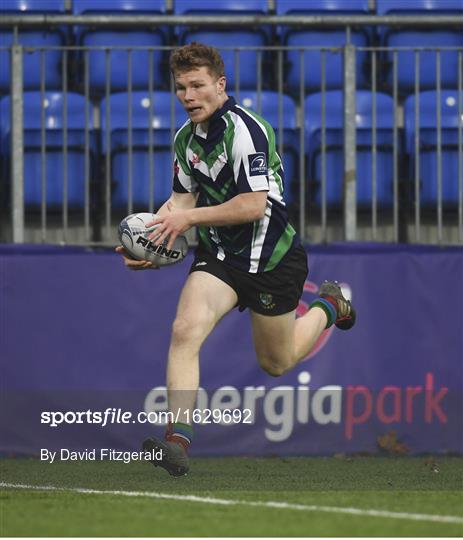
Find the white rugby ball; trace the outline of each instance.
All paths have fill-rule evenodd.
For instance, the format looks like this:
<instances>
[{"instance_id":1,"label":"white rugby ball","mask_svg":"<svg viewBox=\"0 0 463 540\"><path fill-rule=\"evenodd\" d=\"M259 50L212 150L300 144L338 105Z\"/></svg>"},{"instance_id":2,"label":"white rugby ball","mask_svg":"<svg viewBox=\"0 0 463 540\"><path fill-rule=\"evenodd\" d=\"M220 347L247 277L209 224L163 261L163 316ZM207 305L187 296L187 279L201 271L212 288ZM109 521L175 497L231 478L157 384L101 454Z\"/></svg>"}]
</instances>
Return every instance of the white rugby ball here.
<instances>
[{"instance_id":1,"label":"white rugby ball","mask_svg":"<svg viewBox=\"0 0 463 540\"><path fill-rule=\"evenodd\" d=\"M146 225L157 217L157 214L147 213L136 213L128 216L121 221L118 231L119 239L124 248L134 259L150 261L156 266L164 266L178 263L184 259L188 251L188 244L186 238L182 235L178 235L171 250L167 250L168 239L158 246L155 245L153 241L149 240L148 236L155 231L158 226L157 224L147 229Z\"/></svg>"}]
</instances>

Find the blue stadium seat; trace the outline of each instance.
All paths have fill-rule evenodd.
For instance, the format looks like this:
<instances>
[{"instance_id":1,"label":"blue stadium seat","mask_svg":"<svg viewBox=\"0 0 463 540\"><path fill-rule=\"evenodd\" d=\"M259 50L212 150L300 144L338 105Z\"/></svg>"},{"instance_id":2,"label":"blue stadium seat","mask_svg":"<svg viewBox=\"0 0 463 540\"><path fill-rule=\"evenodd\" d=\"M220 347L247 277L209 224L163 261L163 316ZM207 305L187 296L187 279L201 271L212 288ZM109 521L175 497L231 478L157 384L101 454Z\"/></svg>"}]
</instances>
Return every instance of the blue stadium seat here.
<instances>
[{"instance_id":1,"label":"blue stadium seat","mask_svg":"<svg viewBox=\"0 0 463 540\"><path fill-rule=\"evenodd\" d=\"M369 13L369 0L310 0L310 2L306 2L299 0L276 0L276 13L280 15L292 13L306 13L310 12L314 13L331 12L334 14L339 13Z\"/></svg>"},{"instance_id":2,"label":"blue stadium seat","mask_svg":"<svg viewBox=\"0 0 463 540\"><path fill-rule=\"evenodd\" d=\"M343 134L344 100L342 91L328 91L326 95L326 113L325 117L326 137L326 199L329 206L338 207L342 204L344 168L343 161ZM392 97L377 92L376 98L377 153L376 172L378 206L387 207L392 205L393 195L392 181L393 177L393 132L394 110ZM357 148L357 202L360 207L370 207L372 200L372 114L373 94L365 90L358 90L356 97ZM322 93L317 93L307 97L305 101L305 114L306 148L309 160L309 173L310 183L309 196L317 205L321 205L322 169L321 161L322 133Z\"/></svg>"},{"instance_id":3,"label":"blue stadium seat","mask_svg":"<svg viewBox=\"0 0 463 540\"><path fill-rule=\"evenodd\" d=\"M60 92L47 92L42 96L41 92L24 92L24 179L25 203L27 207L39 207L42 201L41 185L42 181L42 158L41 154L42 138L42 110L45 116L45 128L44 132L46 169L46 203L48 208L53 209L60 208L63 202L64 176L63 166L64 162L64 127L67 126L67 172L68 194L67 199L69 208L82 208L85 200L85 137L86 123L85 119L86 101L83 96L69 92L66 98ZM11 104L9 95L1 100L0 105L2 122L1 135L1 145L8 166L10 149L10 110ZM90 138L90 155L94 158L96 150L92 121L93 115L92 106L88 103L88 119L87 128ZM63 116L66 101L67 119ZM5 178L9 177L8 168L4 172Z\"/></svg>"},{"instance_id":4,"label":"blue stadium seat","mask_svg":"<svg viewBox=\"0 0 463 540\"><path fill-rule=\"evenodd\" d=\"M429 10L434 11L438 11L444 13L456 13L463 10L463 4L462 0L380 0L376 0L376 10L379 15L384 15L389 13L410 12L430 14Z\"/></svg>"},{"instance_id":5,"label":"blue stadium seat","mask_svg":"<svg viewBox=\"0 0 463 540\"><path fill-rule=\"evenodd\" d=\"M257 88L258 55L256 50L244 50L239 53L239 63L238 78L235 73L236 50L240 47L262 47L269 43L270 30L263 28L239 28L232 25L225 30L214 28L196 28L178 29L179 35L179 43L183 45L195 41L207 44L218 48L224 60L229 91L234 88L237 83L241 89L253 89ZM174 11L176 15L238 15L267 14L267 0L223 0L219 3L215 0L208 0L200 2L195 2L187 0L176 0L174 4ZM267 73L265 64L262 69L263 77ZM262 61L266 62L266 55L262 54Z\"/></svg>"},{"instance_id":6,"label":"blue stadium seat","mask_svg":"<svg viewBox=\"0 0 463 540\"><path fill-rule=\"evenodd\" d=\"M196 0L174 0L174 12L177 14L183 14L195 12L211 13L215 13L223 11L242 13L259 13L263 14L267 12L268 6L268 0L202 0L199 2Z\"/></svg>"},{"instance_id":7,"label":"blue stadium seat","mask_svg":"<svg viewBox=\"0 0 463 540\"><path fill-rule=\"evenodd\" d=\"M298 197L298 193L299 179L298 175L299 155L299 133L297 126L296 106L292 98L287 95L282 95L282 116L281 121L283 149L282 157L284 170L284 191L285 201L290 205L294 203ZM280 134L279 125L279 96L277 92L269 91L262 92L259 99L258 92L244 91L239 94L239 103L243 106L261 115L268 121L275 131L277 151L279 147L279 138Z\"/></svg>"},{"instance_id":8,"label":"blue stadium seat","mask_svg":"<svg viewBox=\"0 0 463 540\"><path fill-rule=\"evenodd\" d=\"M244 50L238 53L239 47L258 47L262 48L265 44L262 34L243 31L210 31L204 30L188 32L183 35L183 44L189 43L195 41L209 45L218 48L225 63L225 72L227 79L227 89L232 92L238 83L239 89L253 89L257 88L258 56L256 50ZM239 56L239 69L237 70L238 76L235 72L235 63L238 54ZM264 77L266 69L264 65L261 70ZM262 58L264 62L264 56L262 53Z\"/></svg>"},{"instance_id":9,"label":"blue stadium seat","mask_svg":"<svg viewBox=\"0 0 463 540\"><path fill-rule=\"evenodd\" d=\"M109 52L110 92L121 90L127 90L128 86L129 55L128 50L133 49L131 53L132 75L132 89L149 89L150 58L152 62L153 87L158 88L168 84L169 76L166 66L165 53L156 48L166 44L166 33L164 28L139 28L132 30L125 28L102 29L98 27L92 28L80 28L76 28L76 40L78 45L89 47L88 59L89 67L89 81L91 92L102 95L105 91L106 85L106 60L108 55L105 50L98 50L99 47L107 47ZM97 0L73 0L73 14L109 14L113 15L136 14L161 14L165 12L165 0ZM80 72L79 83L82 84L84 79L84 55L80 52L79 57ZM136 50L135 47L142 47L146 50ZM147 48L153 48L152 53L148 52Z\"/></svg>"},{"instance_id":10,"label":"blue stadium seat","mask_svg":"<svg viewBox=\"0 0 463 540\"><path fill-rule=\"evenodd\" d=\"M325 48L326 76L326 89L339 89L343 87L343 56L342 51L328 51L333 48L342 48L346 43L346 31L342 28L328 28L301 29L295 28L281 28L281 42L286 46L302 48L307 47ZM320 15L365 14L369 12L368 0L311 0L311 2L302 2L298 0L277 0L276 9L278 15ZM322 55L319 50L305 50L304 55L304 82L305 90L309 92L321 91L321 77ZM289 91L294 94L299 94L301 73L300 72L301 54L299 50L289 50L286 55L287 63L287 72L286 83ZM363 87L368 83L364 68L367 58L367 53L363 51L358 51L356 61L357 88ZM372 37L371 29L353 29L351 33L351 43L358 47L365 47L369 45Z\"/></svg>"},{"instance_id":11,"label":"blue stadium seat","mask_svg":"<svg viewBox=\"0 0 463 540\"><path fill-rule=\"evenodd\" d=\"M25 14L33 12L56 13L65 11L65 0L2 0L1 6L2 8L2 13L14 13L18 14L20 13Z\"/></svg>"},{"instance_id":12,"label":"blue stadium seat","mask_svg":"<svg viewBox=\"0 0 463 540\"><path fill-rule=\"evenodd\" d=\"M61 51L46 48L61 46L67 43L67 34L64 28L50 27L44 30L22 28L18 34L18 42L25 47L45 48L44 56L45 70L45 83L47 89L59 89L62 83L61 68ZM2 0L0 9L2 14L28 15L40 13L59 14L65 13L65 0L24 0ZM41 53L37 51L24 54L23 59L24 86L25 90L39 89L41 82ZM8 50L0 50L0 93L9 93L10 87L10 54ZM10 47L14 42L13 31L5 28L0 28L0 47Z\"/></svg>"},{"instance_id":13,"label":"blue stadium seat","mask_svg":"<svg viewBox=\"0 0 463 540\"><path fill-rule=\"evenodd\" d=\"M458 108L458 102L460 98L463 107L463 91L459 96L457 90L443 90L441 94L440 105L435 91L426 91L419 94L419 156L420 186L420 198L422 206L436 206L438 194L437 113L440 106L441 122L442 182L442 200L445 205L456 206L458 202L458 129L459 123L463 128L463 117L459 121ZM412 95L406 99L404 108L405 120L405 148L410 157L410 180L414 178L417 157L415 151L415 137L416 129L415 124L416 96Z\"/></svg>"},{"instance_id":14,"label":"blue stadium seat","mask_svg":"<svg viewBox=\"0 0 463 540\"><path fill-rule=\"evenodd\" d=\"M3 115L8 114L9 116L9 111L5 111L1 105L1 98L0 101L0 208L2 209L8 206L8 190L9 186L7 184L9 174L8 167L9 157L7 154L7 150L5 146L6 141L4 141L3 131L6 124L6 120L7 119L3 120Z\"/></svg>"},{"instance_id":15,"label":"blue stadium seat","mask_svg":"<svg viewBox=\"0 0 463 540\"><path fill-rule=\"evenodd\" d=\"M414 91L415 83L415 53L413 49L424 47L438 49L444 47L463 47L463 33L460 28L420 29L398 29L391 28L380 30L380 46L395 48L400 47L408 47L412 50L398 51L397 56L397 72L399 88L403 94L408 94ZM429 15L456 14L463 15L463 0L457 0L395 0L377 0L377 12L381 15L387 15L424 14ZM441 60L441 88L455 88L458 83L458 52L446 50L440 52ZM436 53L432 51L425 51L420 53L420 65L419 74L420 90L436 89ZM393 54L389 50L385 55L385 60L388 67L385 76L386 82L390 87L393 83L393 75L392 70Z\"/></svg>"},{"instance_id":16,"label":"blue stadium seat","mask_svg":"<svg viewBox=\"0 0 463 540\"><path fill-rule=\"evenodd\" d=\"M132 174L133 182L132 191L133 203L136 208L147 210L152 199L150 186L154 186L154 206L158 207L170 196L172 188L173 164L171 151L172 127L176 130L187 120L185 111L174 96L175 118L172 123L171 110L172 96L169 92L157 91L152 94L152 105L148 92L137 91L132 94L131 108L129 108L129 95L125 93L118 93L102 100L101 105L102 129L102 148L105 155L107 151L107 140L106 111L109 106L110 117L109 136L109 150L111 154L111 172L113 184L111 206L118 209L127 208L129 197L129 113L132 113ZM152 126L153 178L150 173L150 159L149 155L150 145L149 133L150 117Z\"/></svg>"}]
</instances>

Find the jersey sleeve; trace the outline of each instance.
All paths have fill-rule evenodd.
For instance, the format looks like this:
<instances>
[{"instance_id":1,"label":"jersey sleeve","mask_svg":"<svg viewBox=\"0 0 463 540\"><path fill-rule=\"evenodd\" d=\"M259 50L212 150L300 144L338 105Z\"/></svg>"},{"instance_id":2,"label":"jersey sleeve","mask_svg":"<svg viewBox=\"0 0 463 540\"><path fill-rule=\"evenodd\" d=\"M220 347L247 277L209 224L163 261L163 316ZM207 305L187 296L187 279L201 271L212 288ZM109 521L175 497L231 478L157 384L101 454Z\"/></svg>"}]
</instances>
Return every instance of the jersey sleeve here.
<instances>
[{"instance_id":1,"label":"jersey sleeve","mask_svg":"<svg viewBox=\"0 0 463 540\"><path fill-rule=\"evenodd\" d=\"M254 119L246 118L236 126L235 131L232 149L232 154L234 174L238 189L240 193L269 190L268 166L269 158L269 143L264 127L259 125Z\"/></svg>"},{"instance_id":2,"label":"jersey sleeve","mask_svg":"<svg viewBox=\"0 0 463 540\"><path fill-rule=\"evenodd\" d=\"M193 193L197 191L198 185L192 176L192 172L186 156L186 146L178 136L177 136L174 143L174 147L175 153L173 171L173 191L177 193Z\"/></svg>"}]
</instances>

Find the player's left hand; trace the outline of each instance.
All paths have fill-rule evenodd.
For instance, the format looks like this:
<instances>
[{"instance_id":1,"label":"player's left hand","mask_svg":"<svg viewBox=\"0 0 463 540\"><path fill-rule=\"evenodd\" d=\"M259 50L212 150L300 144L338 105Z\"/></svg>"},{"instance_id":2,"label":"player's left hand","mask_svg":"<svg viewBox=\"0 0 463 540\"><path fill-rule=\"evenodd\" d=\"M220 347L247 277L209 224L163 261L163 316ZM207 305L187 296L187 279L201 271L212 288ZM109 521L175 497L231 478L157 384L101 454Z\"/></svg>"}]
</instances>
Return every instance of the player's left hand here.
<instances>
[{"instance_id":1,"label":"player's left hand","mask_svg":"<svg viewBox=\"0 0 463 540\"><path fill-rule=\"evenodd\" d=\"M130 270L134 270L159 269L159 267L152 264L152 262L144 260L136 260L131 257L129 253L125 250L123 246L116 246L115 251L123 257L124 263L126 267Z\"/></svg>"},{"instance_id":2,"label":"player's left hand","mask_svg":"<svg viewBox=\"0 0 463 540\"><path fill-rule=\"evenodd\" d=\"M163 243L168 236L169 238L167 248L168 250L172 249L174 243L177 236L183 233L192 227L192 224L190 218L191 213L189 210L175 209L170 202L166 205L170 213L163 216L160 216L147 224L147 228L151 227L155 225L160 225L148 237L155 245L159 245Z\"/></svg>"}]
</instances>

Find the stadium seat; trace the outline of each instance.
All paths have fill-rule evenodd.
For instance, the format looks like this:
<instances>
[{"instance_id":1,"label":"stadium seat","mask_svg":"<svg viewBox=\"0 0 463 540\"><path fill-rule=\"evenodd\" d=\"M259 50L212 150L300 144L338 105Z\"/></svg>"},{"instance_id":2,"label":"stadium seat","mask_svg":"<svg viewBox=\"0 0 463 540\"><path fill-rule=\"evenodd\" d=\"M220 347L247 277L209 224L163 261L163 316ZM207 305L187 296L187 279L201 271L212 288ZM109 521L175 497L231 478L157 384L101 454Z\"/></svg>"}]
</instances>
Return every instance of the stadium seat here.
<instances>
[{"instance_id":1,"label":"stadium seat","mask_svg":"<svg viewBox=\"0 0 463 540\"><path fill-rule=\"evenodd\" d=\"M289 205L293 204L297 199L298 195L299 133L297 126L296 107L292 98L286 95L282 95L282 110L281 121L283 149L282 156L284 171L284 192L285 200ZM268 121L275 131L277 152L279 147L279 138L280 134L279 123L279 96L277 92L267 91L262 92L259 100L259 96L256 92L244 91L240 93L240 105L262 115Z\"/></svg>"},{"instance_id":2,"label":"stadium seat","mask_svg":"<svg viewBox=\"0 0 463 540\"><path fill-rule=\"evenodd\" d=\"M236 85L241 89L257 89L258 55L257 50L238 50L242 47L262 48L269 43L270 31L264 28L240 28L232 25L225 30L209 27L178 29L180 45L196 41L210 45L218 48L224 60L226 72L228 89L234 89ZM212 0L197 2L185 0L176 0L174 4L174 11L176 15L224 15L228 16L239 15L265 14L267 10L267 0L223 0L219 2ZM263 65L261 71L264 78L268 71L266 67L266 55L261 54ZM237 58L239 62L239 68L235 69Z\"/></svg>"},{"instance_id":3,"label":"stadium seat","mask_svg":"<svg viewBox=\"0 0 463 540\"><path fill-rule=\"evenodd\" d=\"M150 75L150 59L151 63L153 87L158 88L168 84L169 77L165 61L165 54L158 48L166 44L166 33L164 29L159 27L153 28L149 27L132 30L125 28L78 27L76 31L76 41L79 46L88 47L89 83L92 94L102 95L106 89L106 80L107 58L109 63L110 92L128 89L129 56L131 60L132 88L148 91ZM136 14L160 14L165 12L165 0L132 0L128 1L124 0L73 0L73 14L109 14L113 15ZM81 86L84 80L84 54L79 52L79 82Z\"/></svg>"},{"instance_id":4,"label":"stadium seat","mask_svg":"<svg viewBox=\"0 0 463 540\"><path fill-rule=\"evenodd\" d=\"M343 55L342 50L332 52L333 48L343 48L346 43L346 32L344 28L320 28L304 29L294 27L281 29L281 38L283 45L290 47L297 47L299 50L289 50L286 56L287 66L286 84L289 92L293 94L299 94L301 73L300 72L301 54L299 49L308 47L326 49L325 57L326 67L326 89L341 89L343 85ZM368 0L313 0L309 3L298 0L277 0L276 5L277 15L320 15L365 14L369 12ZM304 84L306 92L320 92L321 82L322 54L320 50L308 49L304 52ZM366 51L357 51L356 68L357 88L366 86L365 66L367 57ZM371 30L354 28L351 33L351 43L357 47L366 47L371 43Z\"/></svg>"},{"instance_id":5,"label":"stadium seat","mask_svg":"<svg viewBox=\"0 0 463 540\"><path fill-rule=\"evenodd\" d=\"M44 49L43 56L45 75L45 83L48 90L60 88L62 83L61 66L61 51L50 48L65 45L67 41L67 33L65 28L49 27L45 29L22 28L18 33L18 44L36 49ZM28 15L40 13L53 14L65 13L65 0L43 0L39 2L32 0L1 0L1 15ZM7 94L10 90L10 52L7 48L14 44L14 34L12 30L2 27L0 31L0 94ZM42 53L38 50L24 53L23 58L24 89L28 90L39 89L41 85Z\"/></svg>"},{"instance_id":6,"label":"stadium seat","mask_svg":"<svg viewBox=\"0 0 463 540\"><path fill-rule=\"evenodd\" d=\"M172 94L161 91L153 92L152 103L147 92L138 91L132 94L131 107L129 105L129 95L125 93L117 93L101 101L102 131L102 148L105 156L108 150L108 137L111 157L111 174L113 185L111 204L116 209L128 208L130 168L129 155L129 115L131 111L132 143L132 200L135 208L147 210L154 194L154 204L157 208L170 196L172 188L173 164L171 149L172 129L177 130L186 121L186 113L178 101L174 96L175 120L171 117ZM152 178L150 168L150 116L152 128ZM106 125L106 108L109 107L110 127Z\"/></svg>"},{"instance_id":7,"label":"stadium seat","mask_svg":"<svg viewBox=\"0 0 463 540\"><path fill-rule=\"evenodd\" d=\"M415 124L416 96L412 95L407 98L404 105L405 123L405 148L410 157L410 178L412 182L415 174L416 160L419 159L420 187L420 201L423 206L435 206L438 200L438 150L437 113L440 106L441 122L442 182L442 203L449 206L456 206L458 202L459 185L458 180L458 126L463 127L463 118L459 119L458 110L460 101L463 107L463 91L459 96L457 90L443 90L441 94L440 104L435 91L426 91L419 94L419 158L415 152L415 140L416 128Z\"/></svg>"},{"instance_id":8,"label":"stadium seat","mask_svg":"<svg viewBox=\"0 0 463 540\"><path fill-rule=\"evenodd\" d=\"M5 147L5 142L3 136L3 130L6 123L3 119L3 115L8 111L4 111L1 105L1 98L0 100L0 208L3 209L8 206L8 188L7 183L9 174L8 167L8 163L9 161L7 153L7 149Z\"/></svg>"},{"instance_id":9,"label":"stadium seat","mask_svg":"<svg viewBox=\"0 0 463 540\"><path fill-rule=\"evenodd\" d=\"M40 206L42 202L42 157L41 150L43 141L45 148L45 156L46 204L49 209L59 209L63 203L65 177L64 170L64 160L67 159L67 200L69 208L82 208L85 201L85 161L86 101L83 96L69 92L66 97L60 92L47 92L42 96L41 92L24 92L24 181L25 205L31 208ZM10 123L11 105L10 96L1 99L0 105L2 122L1 135L1 146L8 165L11 146L10 141L11 130ZM93 116L92 105L88 103L88 120L87 127L90 142L89 149L91 158L95 156L96 148L94 137L92 120ZM43 131L44 137L42 141L42 113L45 121ZM64 129L67 125L67 142L64 137ZM9 178L8 167L3 176ZM66 109L67 115L63 114Z\"/></svg>"},{"instance_id":10,"label":"stadium seat","mask_svg":"<svg viewBox=\"0 0 463 540\"><path fill-rule=\"evenodd\" d=\"M328 91L326 95L325 107L326 149L326 200L329 207L340 207L343 199L343 180L344 174L343 153L344 100L342 91ZM392 97L377 92L376 99L377 154L376 159L376 189L378 205L384 207L392 206L393 192L392 184L393 178L393 132L394 110ZM358 90L356 97L357 151L357 202L360 207L369 208L372 202L372 114L373 94L365 90ZM320 206L322 199L322 157L321 153L322 143L322 93L317 93L307 97L305 101L305 117L306 145L309 161L309 202Z\"/></svg>"},{"instance_id":11,"label":"stadium seat","mask_svg":"<svg viewBox=\"0 0 463 540\"><path fill-rule=\"evenodd\" d=\"M203 0L199 2L196 0L174 0L174 12L177 14L183 14L195 12L212 13L217 13L223 11L239 13L259 13L263 14L267 12L268 6L268 0L220 0L219 2L216 0Z\"/></svg>"},{"instance_id":12,"label":"stadium seat","mask_svg":"<svg viewBox=\"0 0 463 540\"><path fill-rule=\"evenodd\" d=\"M397 73L399 90L404 94L408 94L414 91L415 85L415 54L414 49L421 47L440 49L444 47L463 48L463 33L460 28L434 28L430 29L391 28L380 30L380 46L393 48L406 47L411 49L397 52ZM381 15L411 15L424 14L429 15L456 14L463 15L463 0L457 0L394 0L377 0L377 12ZM440 54L441 58L441 88L456 88L458 83L458 51L442 50ZM419 54L420 61L419 78L420 90L436 89L436 51L424 51ZM392 70L393 54L390 50L385 53L385 61L387 68L385 75L385 81L390 88L393 83L393 75Z\"/></svg>"}]
</instances>

